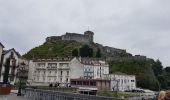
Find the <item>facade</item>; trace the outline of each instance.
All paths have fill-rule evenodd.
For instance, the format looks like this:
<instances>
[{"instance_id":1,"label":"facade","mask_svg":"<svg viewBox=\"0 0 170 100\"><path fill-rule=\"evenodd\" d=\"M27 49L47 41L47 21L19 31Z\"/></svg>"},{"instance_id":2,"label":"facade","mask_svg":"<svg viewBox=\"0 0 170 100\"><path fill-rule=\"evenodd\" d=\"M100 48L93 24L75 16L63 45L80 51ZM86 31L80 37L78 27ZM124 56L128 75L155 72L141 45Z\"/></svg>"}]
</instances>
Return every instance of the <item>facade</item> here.
<instances>
[{"instance_id":1,"label":"facade","mask_svg":"<svg viewBox=\"0 0 170 100\"><path fill-rule=\"evenodd\" d=\"M22 57L20 57L19 60L19 65L17 69L17 74L16 81L17 83L20 79L21 80L26 83L27 83L28 77L29 65L29 61L26 59Z\"/></svg>"},{"instance_id":2,"label":"facade","mask_svg":"<svg viewBox=\"0 0 170 100\"><path fill-rule=\"evenodd\" d=\"M10 62L11 62L10 65L9 76L9 80L11 84L14 84L16 81L17 69L19 65L19 61L20 55L19 53L14 50L16 49L11 49L9 50L3 50L2 55L2 63L0 69L1 69L0 74L0 81L2 82L3 81L3 77L5 69L5 66L7 58L11 57L12 58Z\"/></svg>"},{"instance_id":3,"label":"facade","mask_svg":"<svg viewBox=\"0 0 170 100\"><path fill-rule=\"evenodd\" d=\"M110 90L111 82L111 80L105 79L100 79L102 78L98 79L86 79L81 78L77 79L71 79L71 85L72 87L76 87L79 88L79 92L82 94L89 94L96 95L96 92L99 91Z\"/></svg>"},{"instance_id":4,"label":"facade","mask_svg":"<svg viewBox=\"0 0 170 100\"><path fill-rule=\"evenodd\" d=\"M71 33L67 33L61 36L54 36L48 37L46 38L46 42L56 42L60 40L64 40L69 41L70 40L74 40L78 42L85 43L89 43L93 42L93 39L94 33L90 31L86 31L85 33L84 31L84 34Z\"/></svg>"},{"instance_id":5,"label":"facade","mask_svg":"<svg viewBox=\"0 0 170 100\"><path fill-rule=\"evenodd\" d=\"M0 43L0 65L1 63L1 59L4 46Z\"/></svg>"},{"instance_id":6,"label":"facade","mask_svg":"<svg viewBox=\"0 0 170 100\"><path fill-rule=\"evenodd\" d=\"M97 59L83 58L81 58L81 63L83 64L84 68L84 78L87 79L95 79L102 78L102 75L107 74L109 74L109 67L107 63L103 60Z\"/></svg>"},{"instance_id":7,"label":"facade","mask_svg":"<svg viewBox=\"0 0 170 100\"><path fill-rule=\"evenodd\" d=\"M99 60L92 60L88 58L75 58L77 57L72 58L68 57L64 58L59 57L59 58L41 59L35 59L29 62L29 72L28 79L30 83L34 83L31 85L39 85L37 84L43 85L47 85L50 83L60 83L62 86L70 84L70 79L81 78L90 79L94 79L101 78L103 74L107 74L109 73L109 69L108 64L105 63L105 61Z\"/></svg>"},{"instance_id":8,"label":"facade","mask_svg":"<svg viewBox=\"0 0 170 100\"><path fill-rule=\"evenodd\" d=\"M105 76L102 78L106 79L110 79L111 81L111 88L109 88L113 91L129 91L135 89L136 89L136 77L133 75L129 75L122 73L118 72L116 73L103 75Z\"/></svg>"},{"instance_id":9,"label":"facade","mask_svg":"<svg viewBox=\"0 0 170 100\"><path fill-rule=\"evenodd\" d=\"M77 58L72 58L66 57L68 58L59 58L41 59L37 59L30 61L29 66L29 75L28 79L31 84L34 85L48 85L50 83L60 83L60 87L61 86L69 85L70 83L70 78L80 78L80 76L83 76L83 67L81 63L79 62Z\"/></svg>"}]
</instances>

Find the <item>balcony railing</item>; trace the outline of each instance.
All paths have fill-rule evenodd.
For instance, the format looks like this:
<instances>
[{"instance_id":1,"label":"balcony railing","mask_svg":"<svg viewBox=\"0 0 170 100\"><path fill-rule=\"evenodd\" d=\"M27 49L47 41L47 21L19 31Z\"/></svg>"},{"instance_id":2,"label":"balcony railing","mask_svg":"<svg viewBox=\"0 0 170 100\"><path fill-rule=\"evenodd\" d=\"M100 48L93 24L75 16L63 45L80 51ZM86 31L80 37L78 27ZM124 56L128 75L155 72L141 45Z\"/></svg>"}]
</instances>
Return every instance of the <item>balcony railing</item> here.
<instances>
[{"instance_id":1,"label":"balcony railing","mask_svg":"<svg viewBox=\"0 0 170 100\"><path fill-rule=\"evenodd\" d=\"M61 66L57 68L60 70L64 70L63 69L69 70L71 68L67 66Z\"/></svg>"},{"instance_id":2,"label":"balcony railing","mask_svg":"<svg viewBox=\"0 0 170 100\"><path fill-rule=\"evenodd\" d=\"M47 66L47 69L57 69L57 66Z\"/></svg>"}]
</instances>

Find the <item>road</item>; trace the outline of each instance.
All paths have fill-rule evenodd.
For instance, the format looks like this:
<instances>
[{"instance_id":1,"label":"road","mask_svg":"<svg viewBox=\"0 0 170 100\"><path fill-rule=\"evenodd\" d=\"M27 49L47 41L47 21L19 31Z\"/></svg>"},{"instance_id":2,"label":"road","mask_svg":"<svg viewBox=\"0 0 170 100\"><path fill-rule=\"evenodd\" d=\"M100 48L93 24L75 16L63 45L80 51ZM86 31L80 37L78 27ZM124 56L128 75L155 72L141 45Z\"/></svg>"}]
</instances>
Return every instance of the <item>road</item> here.
<instances>
[{"instance_id":1,"label":"road","mask_svg":"<svg viewBox=\"0 0 170 100\"><path fill-rule=\"evenodd\" d=\"M7 96L7 100L27 100L23 97L19 96L16 95L18 94L12 93L11 94ZM3 96L0 96L0 100L3 100L2 97Z\"/></svg>"}]
</instances>

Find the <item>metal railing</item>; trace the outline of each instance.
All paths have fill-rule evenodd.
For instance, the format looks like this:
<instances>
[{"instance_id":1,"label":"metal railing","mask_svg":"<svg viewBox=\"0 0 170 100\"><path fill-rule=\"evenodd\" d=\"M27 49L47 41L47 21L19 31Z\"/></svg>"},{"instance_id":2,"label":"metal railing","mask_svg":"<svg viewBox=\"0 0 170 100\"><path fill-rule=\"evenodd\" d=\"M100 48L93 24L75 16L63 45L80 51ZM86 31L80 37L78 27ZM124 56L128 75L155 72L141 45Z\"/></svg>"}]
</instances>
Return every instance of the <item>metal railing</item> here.
<instances>
[{"instance_id":1,"label":"metal railing","mask_svg":"<svg viewBox=\"0 0 170 100\"><path fill-rule=\"evenodd\" d=\"M31 89L25 88L27 89L23 89L22 92L22 93L27 100L124 100L126 99L122 99L107 97L103 97L88 95L79 94L69 93L60 92L45 90L35 89Z\"/></svg>"}]
</instances>

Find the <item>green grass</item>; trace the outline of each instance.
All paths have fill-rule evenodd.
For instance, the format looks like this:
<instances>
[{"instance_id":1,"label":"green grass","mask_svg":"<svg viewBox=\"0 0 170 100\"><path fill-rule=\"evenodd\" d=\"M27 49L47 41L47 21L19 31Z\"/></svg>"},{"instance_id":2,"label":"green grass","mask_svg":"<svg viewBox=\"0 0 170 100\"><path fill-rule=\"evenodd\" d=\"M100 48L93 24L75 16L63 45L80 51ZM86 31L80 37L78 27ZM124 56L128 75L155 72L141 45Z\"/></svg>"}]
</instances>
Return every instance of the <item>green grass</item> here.
<instances>
[{"instance_id":1,"label":"green grass","mask_svg":"<svg viewBox=\"0 0 170 100\"><path fill-rule=\"evenodd\" d=\"M50 43L52 42L44 43L44 44L39 46L32 49L24 55L23 56L28 59L32 59L34 57L50 57L65 56L71 56L72 54L72 50L76 49L74 48L79 48L83 45L82 44L75 41L57 41L59 42Z\"/></svg>"},{"instance_id":2,"label":"green grass","mask_svg":"<svg viewBox=\"0 0 170 100\"><path fill-rule=\"evenodd\" d=\"M109 97L122 98L122 97L127 98L139 96L138 94L125 92L119 92L105 91L101 91L96 94L99 96L104 96Z\"/></svg>"}]
</instances>

